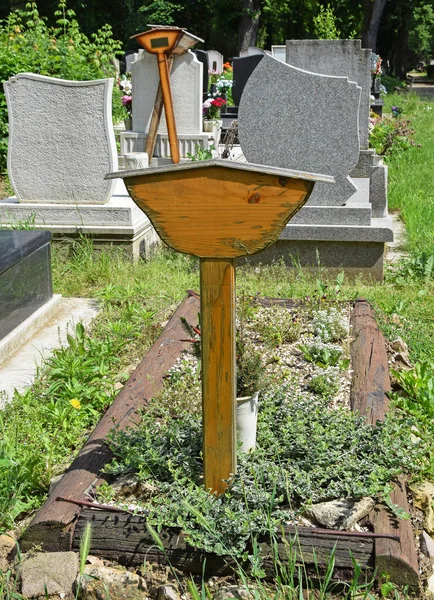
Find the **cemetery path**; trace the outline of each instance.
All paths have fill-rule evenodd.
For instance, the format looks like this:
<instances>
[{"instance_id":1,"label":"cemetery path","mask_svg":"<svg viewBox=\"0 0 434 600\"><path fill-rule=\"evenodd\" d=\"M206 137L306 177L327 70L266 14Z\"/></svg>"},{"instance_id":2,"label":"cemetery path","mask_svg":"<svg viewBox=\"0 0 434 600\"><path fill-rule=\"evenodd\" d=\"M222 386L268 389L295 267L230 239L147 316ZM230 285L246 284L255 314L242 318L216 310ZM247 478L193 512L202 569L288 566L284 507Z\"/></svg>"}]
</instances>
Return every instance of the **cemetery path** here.
<instances>
[{"instance_id":1,"label":"cemetery path","mask_svg":"<svg viewBox=\"0 0 434 600\"><path fill-rule=\"evenodd\" d=\"M391 266L397 264L400 260L409 256L409 254L404 249L406 237L406 232L405 223L401 220L400 211L390 211L389 214L392 220L394 238L393 242L386 242L385 263Z\"/></svg>"}]
</instances>

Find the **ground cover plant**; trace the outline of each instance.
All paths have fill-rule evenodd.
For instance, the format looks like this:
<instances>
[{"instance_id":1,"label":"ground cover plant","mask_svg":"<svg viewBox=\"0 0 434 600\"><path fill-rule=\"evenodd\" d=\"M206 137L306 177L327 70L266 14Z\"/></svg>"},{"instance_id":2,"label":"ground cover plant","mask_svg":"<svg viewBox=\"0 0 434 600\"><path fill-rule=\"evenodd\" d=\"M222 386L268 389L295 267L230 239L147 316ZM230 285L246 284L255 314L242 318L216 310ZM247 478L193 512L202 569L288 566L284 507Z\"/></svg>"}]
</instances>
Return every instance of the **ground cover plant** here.
<instances>
[{"instance_id":1,"label":"ground cover plant","mask_svg":"<svg viewBox=\"0 0 434 600\"><path fill-rule=\"evenodd\" d=\"M336 386L323 386L316 394L309 385L312 375L323 374L323 368L339 365L334 374L334 382L345 384L348 362L342 360L346 353L348 326L341 307L312 308L310 302L289 314L300 324L298 341L312 340L305 344L289 343L275 346L274 337L258 336L257 323L267 322L266 312L271 311L275 329L279 328L279 313L289 312L284 308L251 308L243 329L250 330L251 339L266 361L268 368L268 384L260 395L257 449L249 454L239 452L238 470L226 493L218 497L211 495L203 487L202 438L199 369L186 356L169 373L163 393L155 398L150 409L145 410L139 428L124 432L113 432L110 442L116 458L106 469L106 473L139 478L144 495L136 498L136 505L147 514L147 522L160 530L163 526L180 527L194 546L240 560L261 559L252 550L257 547L257 538L279 530L282 523L300 523L299 518L311 504L338 498L360 499L388 495L388 483L402 471L417 474L426 464L427 440L414 444L411 437L412 418L400 412L392 412L385 422L374 428L348 408L348 390L337 398ZM241 302L241 316L245 311Z\"/></svg>"}]
</instances>

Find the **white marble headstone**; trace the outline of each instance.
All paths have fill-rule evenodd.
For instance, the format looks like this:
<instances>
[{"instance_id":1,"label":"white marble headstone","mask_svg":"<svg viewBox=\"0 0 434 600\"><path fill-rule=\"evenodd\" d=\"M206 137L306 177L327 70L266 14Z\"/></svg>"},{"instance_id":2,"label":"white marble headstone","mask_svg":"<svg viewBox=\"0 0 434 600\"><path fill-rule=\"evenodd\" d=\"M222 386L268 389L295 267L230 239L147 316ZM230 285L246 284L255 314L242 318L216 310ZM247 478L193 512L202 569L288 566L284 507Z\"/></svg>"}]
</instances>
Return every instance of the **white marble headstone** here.
<instances>
[{"instance_id":1,"label":"white marble headstone","mask_svg":"<svg viewBox=\"0 0 434 600\"><path fill-rule=\"evenodd\" d=\"M286 62L286 46L282 45L272 45L271 48L271 52L273 57L283 62Z\"/></svg>"},{"instance_id":2,"label":"white marble headstone","mask_svg":"<svg viewBox=\"0 0 434 600\"><path fill-rule=\"evenodd\" d=\"M189 51L185 54L175 57L171 75L171 86L177 133L182 134L197 134L202 133L202 110L203 66L194 53ZM159 83L159 75L156 55L152 55L140 50L137 59L131 64L132 78L133 102L132 111L133 131L143 133L148 132ZM158 133L168 133L163 109L162 117L159 126Z\"/></svg>"},{"instance_id":3,"label":"white marble headstone","mask_svg":"<svg viewBox=\"0 0 434 600\"><path fill-rule=\"evenodd\" d=\"M335 176L336 185L317 183L308 202L311 205L341 206L358 189L347 175L357 163L359 154L358 113L361 88L344 77L332 77L303 71L266 55L255 69L247 82L239 105L238 134L243 152L248 162Z\"/></svg>"},{"instance_id":4,"label":"white marble headstone","mask_svg":"<svg viewBox=\"0 0 434 600\"><path fill-rule=\"evenodd\" d=\"M117 170L117 153L111 118L111 110L113 79L80 82L63 80L34 74L24 73L13 77L4 83L9 115L8 173L15 193L20 202L68 204L106 204L112 195L114 182L103 180L106 173Z\"/></svg>"},{"instance_id":5,"label":"white marble headstone","mask_svg":"<svg viewBox=\"0 0 434 600\"><path fill-rule=\"evenodd\" d=\"M222 73L223 71L224 58L222 54L215 50L207 50L208 57L209 71L212 72Z\"/></svg>"}]
</instances>

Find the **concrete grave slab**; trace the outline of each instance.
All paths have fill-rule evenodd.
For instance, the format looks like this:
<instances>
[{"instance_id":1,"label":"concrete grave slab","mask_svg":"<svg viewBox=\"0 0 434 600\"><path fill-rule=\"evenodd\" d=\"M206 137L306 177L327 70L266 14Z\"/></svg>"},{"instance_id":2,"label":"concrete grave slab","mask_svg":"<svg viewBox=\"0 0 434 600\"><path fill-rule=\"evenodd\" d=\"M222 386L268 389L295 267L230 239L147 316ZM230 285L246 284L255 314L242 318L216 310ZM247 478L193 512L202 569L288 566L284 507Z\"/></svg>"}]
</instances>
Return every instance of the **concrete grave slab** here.
<instances>
[{"instance_id":1,"label":"concrete grave slab","mask_svg":"<svg viewBox=\"0 0 434 600\"><path fill-rule=\"evenodd\" d=\"M11 78L4 84L9 114L9 134L8 171L12 186L19 201L25 203L88 204L106 204L112 195L113 182L104 180L104 174L117 169L117 152L111 119L112 79L80 82L59 79L23 72Z\"/></svg>"}]
</instances>

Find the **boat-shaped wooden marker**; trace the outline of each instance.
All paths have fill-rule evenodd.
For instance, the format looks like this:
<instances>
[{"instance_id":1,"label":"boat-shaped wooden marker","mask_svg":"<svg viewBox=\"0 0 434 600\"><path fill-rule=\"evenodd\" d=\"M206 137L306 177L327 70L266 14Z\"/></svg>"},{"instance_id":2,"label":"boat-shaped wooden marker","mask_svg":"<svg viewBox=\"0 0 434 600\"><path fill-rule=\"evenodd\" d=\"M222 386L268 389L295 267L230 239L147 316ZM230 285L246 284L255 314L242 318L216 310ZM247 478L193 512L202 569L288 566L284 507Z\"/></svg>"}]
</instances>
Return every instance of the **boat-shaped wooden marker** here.
<instances>
[{"instance_id":1,"label":"boat-shaped wooden marker","mask_svg":"<svg viewBox=\"0 0 434 600\"><path fill-rule=\"evenodd\" d=\"M306 203L316 181L334 183L332 177L218 159L108 174L108 178L123 178L131 197L146 214L163 241L175 250L200 257L200 286L201 322L204 486L219 494L224 491L230 478L236 471L236 433L235 274L235 259L258 252L276 241L283 228L297 211Z\"/></svg>"}]
</instances>

